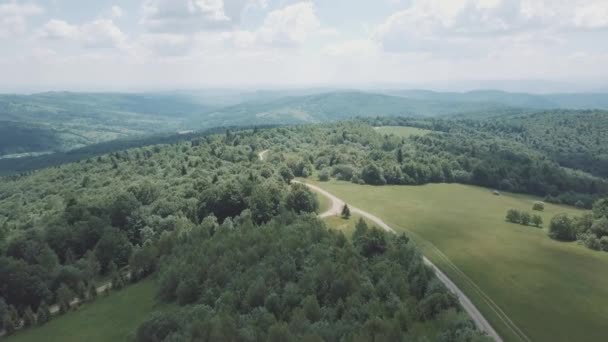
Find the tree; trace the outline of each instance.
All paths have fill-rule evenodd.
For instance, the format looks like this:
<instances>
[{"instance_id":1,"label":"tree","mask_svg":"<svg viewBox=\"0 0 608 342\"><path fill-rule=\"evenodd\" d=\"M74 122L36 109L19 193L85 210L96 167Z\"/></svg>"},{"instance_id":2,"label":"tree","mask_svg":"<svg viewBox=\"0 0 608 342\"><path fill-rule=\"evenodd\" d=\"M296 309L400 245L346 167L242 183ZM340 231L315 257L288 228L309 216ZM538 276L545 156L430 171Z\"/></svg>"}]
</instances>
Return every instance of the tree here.
<instances>
[{"instance_id":1,"label":"tree","mask_svg":"<svg viewBox=\"0 0 608 342\"><path fill-rule=\"evenodd\" d=\"M545 206L543 202L539 201L535 201L533 204L533 205L532 209L536 211L543 211Z\"/></svg>"},{"instance_id":2,"label":"tree","mask_svg":"<svg viewBox=\"0 0 608 342\"><path fill-rule=\"evenodd\" d=\"M178 330L180 325L174 315L170 313L155 312L137 328L136 335L136 341L141 342L158 341L162 341L170 334Z\"/></svg>"},{"instance_id":3,"label":"tree","mask_svg":"<svg viewBox=\"0 0 608 342\"><path fill-rule=\"evenodd\" d=\"M363 167L361 173L361 177L366 184L375 185L382 185L386 184L386 180L383 175L383 171L380 167L373 163L370 163Z\"/></svg>"},{"instance_id":4,"label":"tree","mask_svg":"<svg viewBox=\"0 0 608 342\"><path fill-rule=\"evenodd\" d=\"M91 281L88 286L87 291L87 296L89 300L94 300L97 296L97 289L95 283Z\"/></svg>"},{"instance_id":5,"label":"tree","mask_svg":"<svg viewBox=\"0 0 608 342\"><path fill-rule=\"evenodd\" d=\"M514 209L509 209L506 215L506 221L513 223L520 223L521 221L521 214L518 210Z\"/></svg>"},{"instance_id":6,"label":"tree","mask_svg":"<svg viewBox=\"0 0 608 342\"><path fill-rule=\"evenodd\" d=\"M99 274L101 269L101 266L95 254L92 250L89 250L85 255L84 259L85 271L85 276L87 280L91 280L96 278Z\"/></svg>"},{"instance_id":7,"label":"tree","mask_svg":"<svg viewBox=\"0 0 608 342\"><path fill-rule=\"evenodd\" d=\"M81 301L85 301L86 300L87 292L87 288L84 281L80 280L76 285L76 287L75 292L77 296Z\"/></svg>"},{"instance_id":8,"label":"tree","mask_svg":"<svg viewBox=\"0 0 608 342\"><path fill-rule=\"evenodd\" d=\"M3 329L2 322L3 317L9 312L8 307L8 306L5 301L1 296L0 298L0 331Z\"/></svg>"},{"instance_id":9,"label":"tree","mask_svg":"<svg viewBox=\"0 0 608 342\"><path fill-rule=\"evenodd\" d=\"M598 238L600 238L604 236L608 236L608 217L604 216L594 221L591 227L591 232L595 234Z\"/></svg>"},{"instance_id":10,"label":"tree","mask_svg":"<svg viewBox=\"0 0 608 342\"><path fill-rule=\"evenodd\" d=\"M598 219L602 217L608 217L608 198L604 198L597 201L593 204L593 209L592 209L594 217Z\"/></svg>"},{"instance_id":11,"label":"tree","mask_svg":"<svg viewBox=\"0 0 608 342\"><path fill-rule=\"evenodd\" d=\"M608 236L604 236L599 240L601 250L608 252Z\"/></svg>"},{"instance_id":12,"label":"tree","mask_svg":"<svg viewBox=\"0 0 608 342\"><path fill-rule=\"evenodd\" d=\"M9 313L7 313L1 318L5 333L9 336L13 334L16 330L17 328L17 324L13 319Z\"/></svg>"},{"instance_id":13,"label":"tree","mask_svg":"<svg viewBox=\"0 0 608 342\"><path fill-rule=\"evenodd\" d=\"M539 227L541 227L543 223L543 220L541 216L536 214L533 214L531 218L531 222L534 226Z\"/></svg>"},{"instance_id":14,"label":"tree","mask_svg":"<svg viewBox=\"0 0 608 342\"><path fill-rule=\"evenodd\" d=\"M62 283L56 292L57 305L58 303L60 310L61 314L67 312L70 308L71 301L73 300L75 296L71 289L66 285L67 284Z\"/></svg>"},{"instance_id":15,"label":"tree","mask_svg":"<svg viewBox=\"0 0 608 342\"><path fill-rule=\"evenodd\" d=\"M313 295L307 296L303 303L303 310L305 315L308 320L314 323L315 322L319 321L321 318L321 309L318 302L316 297Z\"/></svg>"},{"instance_id":16,"label":"tree","mask_svg":"<svg viewBox=\"0 0 608 342\"><path fill-rule=\"evenodd\" d=\"M324 182L329 181L330 177L330 174L328 170L326 169L324 169L320 171L318 176L319 180L320 181Z\"/></svg>"},{"instance_id":17,"label":"tree","mask_svg":"<svg viewBox=\"0 0 608 342\"><path fill-rule=\"evenodd\" d=\"M355 226L355 230L352 237L355 244L361 243L361 239L363 239L366 235L368 231L368 226L364 219L360 217L358 221Z\"/></svg>"},{"instance_id":18,"label":"tree","mask_svg":"<svg viewBox=\"0 0 608 342\"><path fill-rule=\"evenodd\" d=\"M123 266L127 264L132 250L132 246L129 240L124 233L114 228L107 228L104 232L95 249L96 255L102 267L102 271L107 271L110 262L114 262L118 265Z\"/></svg>"},{"instance_id":19,"label":"tree","mask_svg":"<svg viewBox=\"0 0 608 342\"><path fill-rule=\"evenodd\" d=\"M291 188L285 199L285 205L288 210L291 210L297 213L301 213L305 212L312 213L317 211L319 206L318 200L314 193L310 190L304 184L296 183L291 185Z\"/></svg>"},{"instance_id":20,"label":"tree","mask_svg":"<svg viewBox=\"0 0 608 342\"><path fill-rule=\"evenodd\" d=\"M284 193L283 189L274 182L267 181L254 187L251 194L247 200L249 208L252 213L252 217L256 224L260 224L266 222L278 214L281 203L283 199Z\"/></svg>"},{"instance_id":21,"label":"tree","mask_svg":"<svg viewBox=\"0 0 608 342\"><path fill-rule=\"evenodd\" d=\"M283 322L277 322L270 327L268 331L268 336L267 341L272 342L289 342L293 340L293 336L289 330L287 324Z\"/></svg>"},{"instance_id":22,"label":"tree","mask_svg":"<svg viewBox=\"0 0 608 342\"><path fill-rule=\"evenodd\" d=\"M526 226L530 224L531 219L531 215L529 213L525 212L522 212L520 216L520 224L522 225L526 225Z\"/></svg>"},{"instance_id":23,"label":"tree","mask_svg":"<svg viewBox=\"0 0 608 342\"><path fill-rule=\"evenodd\" d=\"M156 268L158 253L158 249L151 243L146 243L143 247L137 248L133 252L129 261L131 276L136 279L139 279L148 275L152 273Z\"/></svg>"},{"instance_id":24,"label":"tree","mask_svg":"<svg viewBox=\"0 0 608 342\"><path fill-rule=\"evenodd\" d=\"M196 281L193 277L188 277L180 282L176 290L176 294L177 300L180 305L184 305L189 304L195 302L198 298L200 290Z\"/></svg>"},{"instance_id":25,"label":"tree","mask_svg":"<svg viewBox=\"0 0 608 342\"><path fill-rule=\"evenodd\" d=\"M33 311L32 311L31 307L28 306L25 310L24 312L23 319L23 326L26 328L36 325L36 318Z\"/></svg>"},{"instance_id":26,"label":"tree","mask_svg":"<svg viewBox=\"0 0 608 342\"><path fill-rule=\"evenodd\" d=\"M279 168L279 174L282 178L287 184L290 184L294 177L292 170L288 167L289 166L284 165Z\"/></svg>"},{"instance_id":27,"label":"tree","mask_svg":"<svg viewBox=\"0 0 608 342\"><path fill-rule=\"evenodd\" d=\"M574 241L576 238L576 233L573 224L572 219L568 215L564 214L558 214L552 218L549 228L548 234L551 238L562 241Z\"/></svg>"},{"instance_id":28,"label":"tree","mask_svg":"<svg viewBox=\"0 0 608 342\"><path fill-rule=\"evenodd\" d=\"M351 215L350 209L349 208L347 204L344 204L343 209L342 207L341 215L343 219L349 219Z\"/></svg>"},{"instance_id":29,"label":"tree","mask_svg":"<svg viewBox=\"0 0 608 342\"><path fill-rule=\"evenodd\" d=\"M36 316L38 325L42 325L46 323L50 320L51 316L50 310L47 304L43 301L38 308Z\"/></svg>"}]
</instances>

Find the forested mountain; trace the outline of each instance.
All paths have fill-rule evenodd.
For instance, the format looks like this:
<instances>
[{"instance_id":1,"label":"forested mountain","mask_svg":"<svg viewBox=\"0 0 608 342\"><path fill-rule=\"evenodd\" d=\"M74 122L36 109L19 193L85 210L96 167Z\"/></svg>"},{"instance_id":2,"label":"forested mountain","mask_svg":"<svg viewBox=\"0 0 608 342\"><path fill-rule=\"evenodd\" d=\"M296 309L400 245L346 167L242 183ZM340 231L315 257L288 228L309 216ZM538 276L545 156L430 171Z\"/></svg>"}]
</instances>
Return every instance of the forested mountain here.
<instances>
[{"instance_id":1,"label":"forested mountain","mask_svg":"<svg viewBox=\"0 0 608 342\"><path fill-rule=\"evenodd\" d=\"M97 143L133 136L163 132L176 132L187 128L186 120L192 115L198 114L209 108L183 96L156 94L68 93L61 92L29 95L0 95L0 120L8 130L9 124L22 126L18 139L12 139L11 144L1 146L3 154L34 152L51 152L64 151ZM39 144L28 143L42 138L48 137Z\"/></svg>"},{"instance_id":2,"label":"forested mountain","mask_svg":"<svg viewBox=\"0 0 608 342\"><path fill-rule=\"evenodd\" d=\"M297 123L334 121L361 116L365 117L386 116L412 116L417 117L440 116L469 113L473 114L490 112L496 114L520 112L520 110L502 105L488 102L470 103L428 99L414 99L370 93L350 91L351 92L336 92L294 97L287 97L272 101L247 103L225 108L209 114L210 117L220 121L223 125L233 125L241 121L251 124L268 123Z\"/></svg>"},{"instance_id":3,"label":"forested mountain","mask_svg":"<svg viewBox=\"0 0 608 342\"><path fill-rule=\"evenodd\" d=\"M319 208L315 196L303 185L289 183L292 178L309 167L279 153L268 163L259 162L256 151L269 147L277 151L295 149L295 143L306 140L309 129L295 127L231 132L173 144L140 147L43 170L27 176L6 178L0 184L0 275L0 307L4 307L2 325L13 330L18 318L35 312L48 318L48 303L58 302L64 311L74 296L86 299L99 275L111 277L113 286L125 281L119 269L127 265L132 281L147 276L159 269L159 298L180 304L180 310L152 315L137 331L137 340L165 340L168 336L193 338L208 341L234 338L266 340L284 340L285 336L338 341L345 337L407 339L410 325L439 320L439 334L426 337L450 341L453 336L481 337L472 323L461 314L457 301L422 262L418 251L405 236L395 237L361 223L351 242L341 233L328 231L323 223L311 215ZM322 126L315 135L329 135L331 139L359 132L359 124ZM358 147L374 152L377 141L368 147L362 139ZM361 138L376 140L381 137L376 134Z\"/></svg>"},{"instance_id":4,"label":"forested mountain","mask_svg":"<svg viewBox=\"0 0 608 342\"><path fill-rule=\"evenodd\" d=\"M509 107L535 109L608 109L608 94L604 93L566 93L544 94L513 93L494 90L480 90L461 93L451 92L438 92L423 90L389 90L383 92L391 95L400 96L411 99L441 101L448 101L458 103L489 103L500 104Z\"/></svg>"},{"instance_id":5,"label":"forested mountain","mask_svg":"<svg viewBox=\"0 0 608 342\"><path fill-rule=\"evenodd\" d=\"M0 95L0 132L4 138L0 141L0 157L18 157L46 153L64 152L99 143L160 133L164 134L226 126L246 126L276 124L295 124L328 122L361 117L391 116L472 118L481 119L530 113L548 108L608 108L608 97L603 94L565 94L543 95L482 91L463 93L442 93L418 90L399 91L395 90L380 93L311 88L306 89L254 91L219 90L179 91L159 93L84 93L54 92L29 95Z\"/></svg>"},{"instance_id":6,"label":"forested mountain","mask_svg":"<svg viewBox=\"0 0 608 342\"><path fill-rule=\"evenodd\" d=\"M0 156L23 153L63 152L97 143L143 135L195 130L224 126L241 126L334 121L357 116L393 116L397 115L428 116L469 113L482 114L488 111L497 114L514 112L505 106L486 103L454 103L412 99L361 92L329 92L325 89L296 89L279 91L236 91L224 90L182 91L159 93L82 93L56 92L27 95L0 95L0 119L2 131L8 131L18 124L18 136L0 144Z\"/></svg>"},{"instance_id":7,"label":"forested mountain","mask_svg":"<svg viewBox=\"0 0 608 342\"><path fill-rule=\"evenodd\" d=\"M519 115L513 116L507 116L486 121L465 123L478 130L484 131L502 138L519 142L546 155L564 167L579 169L604 178L608 178L608 111L549 111L523 116Z\"/></svg>"}]
</instances>

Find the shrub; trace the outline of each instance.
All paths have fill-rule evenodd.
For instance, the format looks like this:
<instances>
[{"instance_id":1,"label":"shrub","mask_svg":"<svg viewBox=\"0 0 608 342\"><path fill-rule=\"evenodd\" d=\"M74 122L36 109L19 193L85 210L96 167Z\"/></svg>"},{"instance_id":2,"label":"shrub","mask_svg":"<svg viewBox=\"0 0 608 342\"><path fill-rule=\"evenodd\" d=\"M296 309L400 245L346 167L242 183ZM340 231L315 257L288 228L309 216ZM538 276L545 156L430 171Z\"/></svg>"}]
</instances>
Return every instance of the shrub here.
<instances>
[{"instance_id":1,"label":"shrub","mask_svg":"<svg viewBox=\"0 0 608 342\"><path fill-rule=\"evenodd\" d=\"M604 236L599 240L601 250L608 252L608 236Z\"/></svg>"},{"instance_id":2,"label":"shrub","mask_svg":"<svg viewBox=\"0 0 608 342\"><path fill-rule=\"evenodd\" d=\"M319 179L319 181L329 181L330 177L330 176L329 172L325 169L321 171L320 172L318 177Z\"/></svg>"},{"instance_id":3,"label":"shrub","mask_svg":"<svg viewBox=\"0 0 608 342\"><path fill-rule=\"evenodd\" d=\"M548 235L552 238L557 240L564 241L574 241L576 238L576 232L572 220L568 215L564 214L558 214L552 218L550 223Z\"/></svg>"},{"instance_id":4,"label":"shrub","mask_svg":"<svg viewBox=\"0 0 608 342\"><path fill-rule=\"evenodd\" d=\"M537 202L534 202L532 209L536 211L544 211L545 206L543 202L539 201L535 201Z\"/></svg>"},{"instance_id":5,"label":"shrub","mask_svg":"<svg viewBox=\"0 0 608 342\"><path fill-rule=\"evenodd\" d=\"M518 210L514 209L509 209L506 215L506 221L513 223L520 223L521 221L521 214Z\"/></svg>"},{"instance_id":6,"label":"shrub","mask_svg":"<svg viewBox=\"0 0 608 342\"><path fill-rule=\"evenodd\" d=\"M599 239L595 236L591 234L586 234L588 235L585 235L581 241L582 241L585 246L593 250L600 250L601 248L601 244Z\"/></svg>"},{"instance_id":7,"label":"shrub","mask_svg":"<svg viewBox=\"0 0 608 342\"><path fill-rule=\"evenodd\" d=\"M520 224L526 226L530 224L531 220L531 216L529 213L525 212L522 212L520 216Z\"/></svg>"},{"instance_id":8,"label":"shrub","mask_svg":"<svg viewBox=\"0 0 608 342\"><path fill-rule=\"evenodd\" d=\"M541 227L543 223L543 221L542 216L534 214L536 215L532 215L531 221L532 225L536 226L537 227Z\"/></svg>"}]
</instances>

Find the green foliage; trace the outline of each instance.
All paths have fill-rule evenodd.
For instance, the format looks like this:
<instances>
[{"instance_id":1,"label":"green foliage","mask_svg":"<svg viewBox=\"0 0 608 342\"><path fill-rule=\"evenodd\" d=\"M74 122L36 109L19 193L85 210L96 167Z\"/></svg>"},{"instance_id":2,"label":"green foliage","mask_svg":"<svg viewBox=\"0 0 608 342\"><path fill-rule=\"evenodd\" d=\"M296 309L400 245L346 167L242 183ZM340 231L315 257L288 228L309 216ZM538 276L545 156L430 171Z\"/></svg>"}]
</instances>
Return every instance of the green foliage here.
<instances>
[{"instance_id":1,"label":"green foliage","mask_svg":"<svg viewBox=\"0 0 608 342\"><path fill-rule=\"evenodd\" d=\"M539 201L535 201L533 205L532 209L536 211L543 211L545 206L543 202Z\"/></svg>"},{"instance_id":2,"label":"green foliage","mask_svg":"<svg viewBox=\"0 0 608 342\"><path fill-rule=\"evenodd\" d=\"M526 226L530 224L531 220L531 216L529 213L525 212L523 212L520 217L520 221L519 223Z\"/></svg>"},{"instance_id":3,"label":"green foliage","mask_svg":"<svg viewBox=\"0 0 608 342\"><path fill-rule=\"evenodd\" d=\"M521 221L521 217L522 213L519 211L515 209L509 209L507 212L506 217L506 221L513 223L520 223Z\"/></svg>"},{"instance_id":4,"label":"green foliage","mask_svg":"<svg viewBox=\"0 0 608 342\"><path fill-rule=\"evenodd\" d=\"M535 214L531 216L531 224L535 226L541 228L543 224L543 220L542 216Z\"/></svg>"},{"instance_id":5,"label":"green foliage","mask_svg":"<svg viewBox=\"0 0 608 342\"><path fill-rule=\"evenodd\" d=\"M288 210L291 210L297 213L313 213L317 211L319 207L319 203L317 198L314 193L303 184L296 183L292 184L289 192L286 197L285 201L285 205Z\"/></svg>"},{"instance_id":6,"label":"green foliage","mask_svg":"<svg viewBox=\"0 0 608 342\"><path fill-rule=\"evenodd\" d=\"M558 214L552 218L549 227L549 236L554 239L564 241L574 241L576 238L575 231L572 220L568 215L564 214Z\"/></svg>"},{"instance_id":7,"label":"green foliage","mask_svg":"<svg viewBox=\"0 0 608 342\"><path fill-rule=\"evenodd\" d=\"M200 234L195 230L185 234L171 254L161 260L159 297L171 300L175 299L183 308L175 314L156 314L138 328L137 339L143 341L153 338L168 340L170 336L207 341L255 338L261 340L336 340L368 336L403 337L411 320L432 320L440 313L460 306L434 277L408 239L394 236L377 229L359 229L360 248L353 246L339 234L326 228L315 218L285 213L257 227L238 223L241 219L235 218L234 228L212 235ZM420 315L413 318L406 308L412 304Z\"/></svg>"},{"instance_id":8,"label":"green foliage","mask_svg":"<svg viewBox=\"0 0 608 342\"><path fill-rule=\"evenodd\" d=\"M350 209L346 203L343 207L341 213L342 218L347 219L349 219L351 215Z\"/></svg>"}]
</instances>

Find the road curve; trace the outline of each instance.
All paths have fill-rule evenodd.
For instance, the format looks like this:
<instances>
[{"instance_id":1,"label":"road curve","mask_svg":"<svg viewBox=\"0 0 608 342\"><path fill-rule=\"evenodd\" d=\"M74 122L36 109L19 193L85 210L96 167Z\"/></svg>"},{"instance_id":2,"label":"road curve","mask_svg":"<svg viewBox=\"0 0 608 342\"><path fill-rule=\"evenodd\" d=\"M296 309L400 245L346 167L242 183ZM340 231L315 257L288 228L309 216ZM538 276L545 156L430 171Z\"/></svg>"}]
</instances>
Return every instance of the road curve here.
<instances>
[{"instance_id":1,"label":"road curve","mask_svg":"<svg viewBox=\"0 0 608 342\"><path fill-rule=\"evenodd\" d=\"M439 280L453 293L458 297L461 305L475 323L479 329L498 342L502 342L502 339L471 301L447 276L428 259L423 256L423 261L434 270ZM340 215L345 202L323 189L317 186L295 180L291 182L304 184L311 189L327 197L331 200L332 204L331 208L318 216L323 217L321 218L336 215ZM349 206L351 213L355 213L366 218L388 232L397 233L392 228L379 218L367 212L357 208Z\"/></svg>"}]
</instances>

